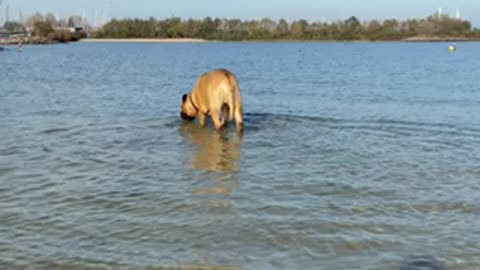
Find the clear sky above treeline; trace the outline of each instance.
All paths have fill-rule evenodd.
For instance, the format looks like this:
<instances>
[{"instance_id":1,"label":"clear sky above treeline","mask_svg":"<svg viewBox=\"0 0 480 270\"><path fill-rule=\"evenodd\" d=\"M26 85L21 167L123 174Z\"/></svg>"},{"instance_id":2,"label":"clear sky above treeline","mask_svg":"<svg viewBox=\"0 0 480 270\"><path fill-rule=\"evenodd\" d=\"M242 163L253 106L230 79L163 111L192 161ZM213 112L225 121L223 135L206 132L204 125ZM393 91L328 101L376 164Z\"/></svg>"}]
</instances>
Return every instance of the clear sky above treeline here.
<instances>
[{"instance_id":1,"label":"clear sky above treeline","mask_svg":"<svg viewBox=\"0 0 480 270\"><path fill-rule=\"evenodd\" d=\"M184 18L202 18L207 16L224 18L257 19L267 17L275 20L284 18L290 21L296 19L306 19L310 21L332 21L340 19L346 19L351 16L355 16L362 20L395 18L399 19L416 18L421 18L432 14L441 8L443 13L455 16L458 8L461 18L471 21L474 26L480 27L480 0L133 0L7 0L3 0L0 15L0 22L5 22L5 7L9 6L9 19L18 19L21 15L26 16L35 12L52 12L60 17L75 15L86 16L90 22L95 16L97 21L115 17L116 18L136 17L145 18L152 16L158 18L165 18L173 16Z\"/></svg>"}]
</instances>

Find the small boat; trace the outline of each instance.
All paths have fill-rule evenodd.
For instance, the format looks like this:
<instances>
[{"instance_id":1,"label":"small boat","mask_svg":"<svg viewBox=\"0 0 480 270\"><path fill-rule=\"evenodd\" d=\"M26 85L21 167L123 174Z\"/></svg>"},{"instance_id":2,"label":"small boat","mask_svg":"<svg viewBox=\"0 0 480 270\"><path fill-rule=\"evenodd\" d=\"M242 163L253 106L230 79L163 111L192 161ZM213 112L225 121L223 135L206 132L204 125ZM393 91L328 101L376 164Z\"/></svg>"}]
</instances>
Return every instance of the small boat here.
<instances>
[{"instance_id":1,"label":"small boat","mask_svg":"<svg viewBox=\"0 0 480 270\"><path fill-rule=\"evenodd\" d=\"M456 46L454 43L453 45L449 45L448 48L449 51L451 52L455 52L456 50Z\"/></svg>"}]
</instances>

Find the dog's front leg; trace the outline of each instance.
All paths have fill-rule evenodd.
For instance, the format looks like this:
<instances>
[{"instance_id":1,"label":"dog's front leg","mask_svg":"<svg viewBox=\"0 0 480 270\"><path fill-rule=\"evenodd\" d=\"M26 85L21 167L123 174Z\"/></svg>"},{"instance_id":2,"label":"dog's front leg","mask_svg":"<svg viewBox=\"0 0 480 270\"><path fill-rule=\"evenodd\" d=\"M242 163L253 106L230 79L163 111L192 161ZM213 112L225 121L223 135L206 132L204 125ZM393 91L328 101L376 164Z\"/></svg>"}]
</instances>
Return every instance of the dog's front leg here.
<instances>
[{"instance_id":1,"label":"dog's front leg","mask_svg":"<svg viewBox=\"0 0 480 270\"><path fill-rule=\"evenodd\" d=\"M205 123L205 114L204 114L200 112L198 112L197 115L198 122L202 127Z\"/></svg>"}]
</instances>

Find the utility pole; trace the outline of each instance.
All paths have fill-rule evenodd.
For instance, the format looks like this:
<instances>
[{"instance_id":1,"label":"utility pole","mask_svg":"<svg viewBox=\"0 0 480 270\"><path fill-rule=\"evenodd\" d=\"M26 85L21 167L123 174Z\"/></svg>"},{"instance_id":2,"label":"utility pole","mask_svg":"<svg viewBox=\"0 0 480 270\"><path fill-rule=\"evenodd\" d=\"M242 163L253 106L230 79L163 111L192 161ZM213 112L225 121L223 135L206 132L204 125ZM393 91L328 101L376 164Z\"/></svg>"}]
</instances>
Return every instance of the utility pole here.
<instances>
[{"instance_id":1,"label":"utility pole","mask_svg":"<svg viewBox=\"0 0 480 270\"><path fill-rule=\"evenodd\" d=\"M0 0L0 7L2 4L3 0Z\"/></svg>"},{"instance_id":2,"label":"utility pole","mask_svg":"<svg viewBox=\"0 0 480 270\"><path fill-rule=\"evenodd\" d=\"M85 9L83 9L82 12L82 21L81 19L82 23L82 27L85 32L86 30L86 19L87 21Z\"/></svg>"}]
</instances>

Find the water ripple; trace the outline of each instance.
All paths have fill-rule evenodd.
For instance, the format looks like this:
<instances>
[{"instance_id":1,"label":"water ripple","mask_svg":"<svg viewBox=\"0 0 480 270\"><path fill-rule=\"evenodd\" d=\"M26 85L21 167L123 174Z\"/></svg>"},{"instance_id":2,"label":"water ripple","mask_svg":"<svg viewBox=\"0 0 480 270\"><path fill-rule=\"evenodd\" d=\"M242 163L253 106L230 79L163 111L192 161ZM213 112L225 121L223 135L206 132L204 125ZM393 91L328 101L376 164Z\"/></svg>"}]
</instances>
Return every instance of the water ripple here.
<instances>
[{"instance_id":1,"label":"water ripple","mask_svg":"<svg viewBox=\"0 0 480 270\"><path fill-rule=\"evenodd\" d=\"M479 264L480 206L479 196L480 128L479 96L476 81L480 68L475 43L462 45L462 52L445 58L444 45L426 44L231 43L197 44L72 44L64 46L27 46L22 55L10 50L2 53L0 100L0 262L5 269L353 269L399 269L418 258L433 258L445 265L445 269L472 269ZM191 87L194 78L207 67L225 66L237 74L244 102L244 136L236 136L234 125L217 133L209 122L205 127L180 121L178 112L181 95Z\"/></svg>"}]
</instances>

